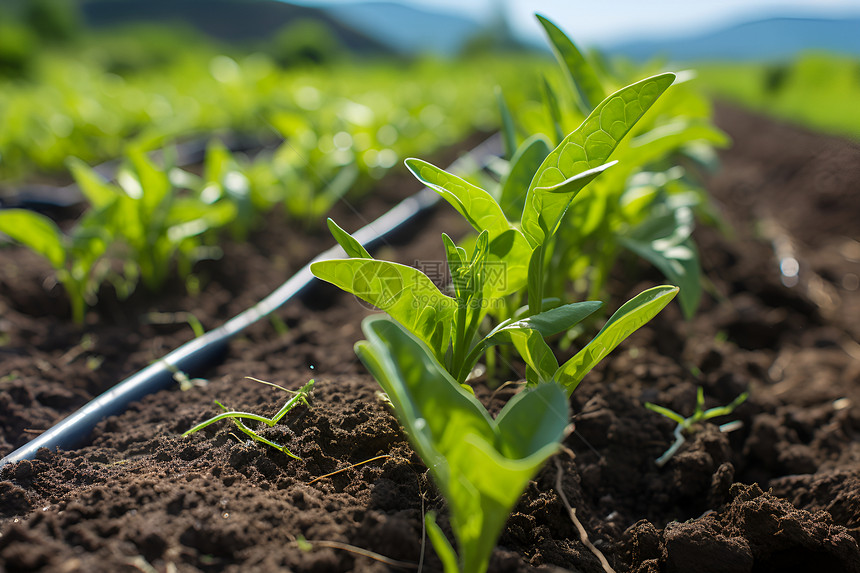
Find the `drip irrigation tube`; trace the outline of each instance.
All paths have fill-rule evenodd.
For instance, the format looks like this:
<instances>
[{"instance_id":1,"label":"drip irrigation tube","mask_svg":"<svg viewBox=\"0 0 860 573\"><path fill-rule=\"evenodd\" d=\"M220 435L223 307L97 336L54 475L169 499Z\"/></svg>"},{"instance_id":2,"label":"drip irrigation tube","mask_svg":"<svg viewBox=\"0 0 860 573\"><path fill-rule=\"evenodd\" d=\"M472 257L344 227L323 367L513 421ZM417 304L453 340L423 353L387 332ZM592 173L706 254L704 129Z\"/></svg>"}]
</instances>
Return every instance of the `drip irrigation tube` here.
<instances>
[{"instance_id":1,"label":"drip irrigation tube","mask_svg":"<svg viewBox=\"0 0 860 573\"><path fill-rule=\"evenodd\" d=\"M179 347L159 360L119 383L23 446L0 459L0 469L7 464L34 458L40 448L71 450L86 442L95 426L106 417L122 413L130 403L141 399L145 396L176 384L172 374L178 370L192 376L217 363L224 357L230 339L310 288L317 279L311 273L310 264L319 260L346 257L344 251L337 245L320 254L259 303L237 315L219 327ZM366 248L371 249L393 233L435 205L439 199L439 195L427 187L405 199L379 218L363 227L352 235ZM497 137L491 137L452 165L450 169L457 169L462 162L483 165L488 158L498 152L499 142Z\"/></svg>"}]
</instances>

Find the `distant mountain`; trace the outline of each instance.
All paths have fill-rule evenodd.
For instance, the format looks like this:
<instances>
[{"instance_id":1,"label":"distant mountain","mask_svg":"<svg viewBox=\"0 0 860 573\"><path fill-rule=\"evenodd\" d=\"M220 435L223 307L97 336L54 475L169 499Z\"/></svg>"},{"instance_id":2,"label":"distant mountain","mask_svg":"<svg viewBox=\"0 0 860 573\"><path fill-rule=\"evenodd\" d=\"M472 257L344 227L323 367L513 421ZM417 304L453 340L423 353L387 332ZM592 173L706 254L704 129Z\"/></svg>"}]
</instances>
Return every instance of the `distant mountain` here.
<instances>
[{"instance_id":1,"label":"distant mountain","mask_svg":"<svg viewBox=\"0 0 860 573\"><path fill-rule=\"evenodd\" d=\"M81 7L85 22L90 26L103 27L143 22L152 23L176 23L190 26L207 35L226 42L254 42L270 38L288 23L302 19L312 19L324 22L348 49L363 53L388 51L387 46L348 26L319 9L295 5L275 0L82 0Z\"/></svg>"},{"instance_id":2,"label":"distant mountain","mask_svg":"<svg viewBox=\"0 0 860 573\"><path fill-rule=\"evenodd\" d=\"M414 54L427 51L449 55L455 54L465 43L468 39L476 35L483 28L478 22L463 16L436 10L421 9L391 2L361 2L355 3L321 5L330 16L343 23L361 31L380 42L385 43L396 51L405 54Z\"/></svg>"},{"instance_id":3,"label":"distant mountain","mask_svg":"<svg viewBox=\"0 0 860 573\"><path fill-rule=\"evenodd\" d=\"M838 19L780 17L759 20L737 25L707 34L683 38L642 41L606 46L607 53L623 55L639 61L659 56L667 57L674 61L729 60L762 60L789 59L800 51L813 49L860 56L860 18Z\"/></svg>"}]
</instances>

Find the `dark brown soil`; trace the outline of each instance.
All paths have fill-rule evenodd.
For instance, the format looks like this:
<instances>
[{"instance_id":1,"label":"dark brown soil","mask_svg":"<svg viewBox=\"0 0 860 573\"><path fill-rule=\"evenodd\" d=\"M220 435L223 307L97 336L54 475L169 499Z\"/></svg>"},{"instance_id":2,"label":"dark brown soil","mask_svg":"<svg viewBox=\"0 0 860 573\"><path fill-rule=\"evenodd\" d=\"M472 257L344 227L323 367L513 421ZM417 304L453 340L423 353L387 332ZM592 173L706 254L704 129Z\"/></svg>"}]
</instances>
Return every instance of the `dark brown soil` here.
<instances>
[{"instance_id":1,"label":"dark brown soil","mask_svg":"<svg viewBox=\"0 0 860 573\"><path fill-rule=\"evenodd\" d=\"M566 448L529 485L500 539L492 559L491 571L603 571L597 559L583 544L556 490L557 466L562 468L561 486L592 540L619 572L723 572L860 571L860 296L857 291L860 274L860 145L786 126L722 106L717 121L736 141L708 186L735 231L731 240L708 228L697 231L703 262L713 287L695 320L685 323L674 305L633 336L585 380L572 399L576 431L565 440ZM326 289L306 306L295 304L281 312L287 332L262 323L232 345L224 363L205 373L207 387L156 393L98 426L91 445L73 453L41 451L36 460L4 468L0 485L0 571L387 571L393 567L346 548L344 544L438 571L440 563L422 536L422 513L432 509L445 516L444 505L396 423L376 396L377 386L351 352L365 310L354 299ZM45 269L19 250L0 250L0 377L0 452L4 455L114 383L189 338L189 327L142 325L138 317L148 311L192 311L210 328L264 295L307 258L331 243L321 232L311 238L273 222L248 244L228 247L221 265L209 265L202 295L103 305L83 340L80 331L50 316L63 308L57 288L44 292ZM286 398L277 390L242 379L248 375L296 388L315 377L314 400L262 434L289 447L302 461L234 436L230 425L213 426L184 440L178 434L215 413L214 398L237 409L273 414ZM647 400L690 414L698 385L703 385L709 407L727 403L747 388L752 396L729 418L743 421L742 428L726 434L708 423L662 469L653 462L672 442L673 423L642 407ZM408 245L392 245L379 255L407 262L441 259L440 230L464 231L455 213L441 207L417 229ZM617 302L660 279L649 268L633 265L617 272L613 296ZM495 394L479 383L476 392L495 408L514 393L509 387ZM415 184L404 178L387 182L386 198L414 190ZM780 273L780 260L794 257L800 265L797 281ZM338 217L352 230L360 224L344 210Z\"/></svg>"}]
</instances>

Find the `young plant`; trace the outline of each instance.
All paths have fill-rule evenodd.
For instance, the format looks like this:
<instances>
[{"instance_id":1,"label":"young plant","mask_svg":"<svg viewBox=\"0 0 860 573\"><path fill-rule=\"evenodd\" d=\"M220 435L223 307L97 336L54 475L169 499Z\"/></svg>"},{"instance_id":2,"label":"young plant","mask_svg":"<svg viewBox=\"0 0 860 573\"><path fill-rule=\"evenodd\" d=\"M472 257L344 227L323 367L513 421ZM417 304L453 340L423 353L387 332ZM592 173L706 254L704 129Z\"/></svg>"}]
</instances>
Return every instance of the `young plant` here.
<instances>
[{"instance_id":1,"label":"young plant","mask_svg":"<svg viewBox=\"0 0 860 573\"><path fill-rule=\"evenodd\" d=\"M704 410L704 396L703 389L700 385L697 390L697 398L694 413L689 417L685 418L679 414L667 408L651 403L645 403L645 407L676 422L677 426L674 431L675 441L656 461L657 465L661 467L669 461L685 442L685 435L689 435L697 431L702 423L712 418L731 414L734 410L748 398L750 392L744 392L727 405Z\"/></svg>"},{"instance_id":2,"label":"young plant","mask_svg":"<svg viewBox=\"0 0 860 573\"><path fill-rule=\"evenodd\" d=\"M533 382L551 380L559 367L544 338L570 329L597 310L603 303L593 301L551 306L543 311L525 318L509 318L501 322L484 336L479 331L493 296L507 289L501 282L505 277L503 270L489 268L488 231L481 231L471 256L443 234L453 285L453 297L443 294L430 278L418 269L395 263L373 259L361 245L330 219L329 226L336 239L351 258L315 262L310 266L314 275L337 286L386 312L428 347L437 361L444 366L453 378L463 384L485 351L494 345L513 344L523 356L530 368L529 380ZM678 290L674 287L657 287L639 295L618 310L597 337L559 371L559 381L569 386L569 394L594 364L634 330L649 320L667 304Z\"/></svg>"},{"instance_id":3,"label":"young plant","mask_svg":"<svg viewBox=\"0 0 860 573\"><path fill-rule=\"evenodd\" d=\"M309 406L309 399L314 383L313 378L297 391L292 391L272 383L247 377L251 380L277 388L293 395L273 417L269 418L256 414L230 410L218 401L214 402L225 412L209 419L197 425L183 433L181 437L186 437L212 424L225 419L229 419L244 433L253 439L280 451L295 459L301 459L290 451L284 446L271 441L257 433L242 422L242 420L250 420L265 423L268 427L273 427L289 412L295 407L301 404Z\"/></svg>"},{"instance_id":4,"label":"young plant","mask_svg":"<svg viewBox=\"0 0 860 573\"><path fill-rule=\"evenodd\" d=\"M236 209L231 202L221 201L211 204L192 194L181 194L172 184L168 170L157 167L139 147L131 146L127 152L127 160L117 174L117 185L107 182L82 161L73 158L68 161L75 180L99 216L100 222L116 243L122 243L128 250L127 257L134 264L144 283L152 291L157 292L165 282L173 260L178 260L181 274L188 274L193 263L198 259L202 245L201 234L223 227L235 217Z\"/></svg>"},{"instance_id":5,"label":"young plant","mask_svg":"<svg viewBox=\"0 0 860 573\"><path fill-rule=\"evenodd\" d=\"M459 557L429 512L425 518L429 537L443 563L445 573L481 573L486 571L492 550L511 510L529 481L557 449L568 422L567 396L558 384L548 383L525 389L509 401L494 420L472 393L466 390L438 363L429 347L396 322L378 315L365 318L362 327L367 340L356 343L356 353L385 391L413 446L429 469L433 479L447 501L451 525L459 550Z\"/></svg>"},{"instance_id":6,"label":"young plant","mask_svg":"<svg viewBox=\"0 0 860 573\"><path fill-rule=\"evenodd\" d=\"M98 213L93 212L86 214L68 234L64 234L51 219L40 214L22 209L0 210L0 231L45 258L54 269L58 282L63 285L69 298L73 319L78 325L83 325L86 306L93 302L100 284L106 275L106 269L98 264L105 253L111 237L101 225Z\"/></svg>"},{"instance_id":7,"label":"young plant","mask_svg":"<svg viewBox=\"0 0 860 573\"><path fill-rule=\"evenodd\" d=\"M577 223L561 225L553 240L553 245L544 249L545 263L552 267L567 270L549 277L543 287L551 296L562 297L572 283L575 292L585 293L588 298L602 298L610 271L620 254L627 250L652 263L674 284L682 287L679 297L682 309L688 317L696 310L701 294L701 271L692 235L694 214L714 220L704 191L682 164L693 166L702 159L713 162L711 146L727 145L727 137L711 124L709 103L687 85L692 73L679 73L674 84L631 129L631 136L617 143L612 156L619 164L586 188L575 201L568 204L566 219ZM532 129L521 127L520 131L546 134L525 140L511 159L509 169L493 192L510 218L523 202L516 194L516 185L541 155L548 156L549 141L561 141L560 135L587 118L593 117L619 80L609 69L598 69L559 28L546 18L539 16L566 79L560 92L544 80L544 119L535 125L534 118L519 117L522 122L532 120ZM506 121L509 131L505 140L517 139L513 121Z\"/></svg>"},{"instance_id":8,"label":"young plant","mask_svg":"<svg viewBox=\"0 0 860 573\"><path fill-rule=\"evenodd\" d=\"M548 275L555 273L549 259L556 247L553 240L574 198L589 184L616 162L608 162L611 154L637 122L674 81L674 74L666 73L634 83L612 94L598 104L587 118L541 161L537 169L528 176L530 169L513 164L511 171L517 177L507 188L501 200L506 205L523 206L518 220L509 221L506 212L494 196L485 190L439 168L418 159L407 159L406 165L422 183L435 190L458 210L478 232L489 232L489 258L506 271L505 290L493 294L503 296L527 287L529 312L537 315L543 308ZM518 152L519 159L530 166L534 164L541 148L540 140L531 140L536 149Z\"/></svg>"}]
</instances>

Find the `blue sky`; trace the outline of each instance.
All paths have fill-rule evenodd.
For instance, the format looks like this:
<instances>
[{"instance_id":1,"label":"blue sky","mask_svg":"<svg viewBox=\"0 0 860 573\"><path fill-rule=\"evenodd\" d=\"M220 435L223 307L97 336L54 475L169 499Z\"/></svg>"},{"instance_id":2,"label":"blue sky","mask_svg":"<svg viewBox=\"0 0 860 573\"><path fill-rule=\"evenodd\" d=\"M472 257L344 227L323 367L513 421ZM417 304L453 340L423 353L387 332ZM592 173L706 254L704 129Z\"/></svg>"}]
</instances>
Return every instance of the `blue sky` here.
<instances>
[{"instance_id":1,"label":"blue sky","mask_svg":"<svg viewBox=\"0 0 860 573\"><path fill-rule=\"evenodd\" d=\"M763 16L778 14L801 16L831 16L860 15L860 2L856 0L387 0L462 13L482 19L492 12L494 5L501 4L518 33L525 35L541 36L533 15L536 11L550 18L584 45L596 43L615 43L623 41L657 37L668 34L675 36L698 33ZM297 0L304 4L330 4L357 1L353 0Z\"/></svg>"}]
</instances>

